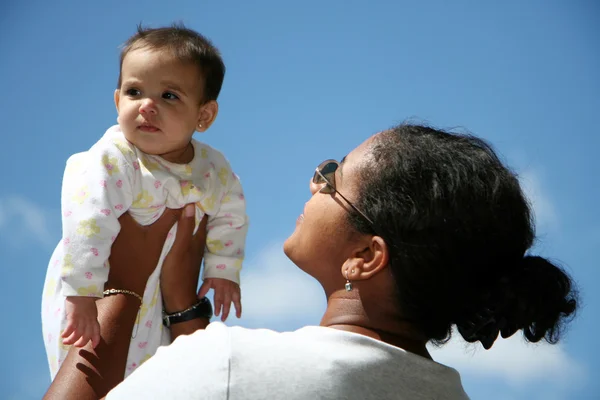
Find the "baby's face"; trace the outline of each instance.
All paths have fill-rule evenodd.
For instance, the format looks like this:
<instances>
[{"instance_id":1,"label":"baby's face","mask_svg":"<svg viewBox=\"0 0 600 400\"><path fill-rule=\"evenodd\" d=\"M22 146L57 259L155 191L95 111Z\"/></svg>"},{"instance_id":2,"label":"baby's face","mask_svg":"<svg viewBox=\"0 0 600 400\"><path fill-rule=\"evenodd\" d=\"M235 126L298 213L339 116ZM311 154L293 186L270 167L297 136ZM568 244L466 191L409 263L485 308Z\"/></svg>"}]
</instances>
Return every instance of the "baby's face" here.
<instances>
[{"instance_id":1,"label":"baby's face","mask_svg":"<svg viewBox=\"0 0 600 400\"><path fill-rule=\"evenodd\" d=\"M132 51L124 57L121 71L122 81L121 86L115 93L115 102L117 107L119 124L126 138L145 153L156 155L176 154L187 147L195 130L200 122L202 110L201 104L203 80L196 65L189 63L183 63L167 52L141 48Z\"/></svg>"}]
</instances>

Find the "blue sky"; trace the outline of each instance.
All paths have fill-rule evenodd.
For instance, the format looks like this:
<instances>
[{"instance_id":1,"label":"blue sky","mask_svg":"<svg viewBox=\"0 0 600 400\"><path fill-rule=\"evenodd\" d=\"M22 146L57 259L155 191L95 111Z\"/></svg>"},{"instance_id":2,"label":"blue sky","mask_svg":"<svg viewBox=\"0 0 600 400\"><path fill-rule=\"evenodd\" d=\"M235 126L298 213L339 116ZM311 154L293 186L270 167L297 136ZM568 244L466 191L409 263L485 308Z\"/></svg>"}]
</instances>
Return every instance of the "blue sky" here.
<instances>
[{"instance_id":1,"label":"blue sky","mask_svg":"<svg viewBox=\"0 0 600 400\"><path fill-rule=\"evenodd\" d=\"M338 1L168 2L149 0L125 2L32 1L3 3L0 7L0 75L5 93L0 99L3 127L1 156L5 166L0 194L0 252L3 266L0 295L5 306L4 328L0 333L5 367L0 379L0 397L10 399L38 399L49 383L40 325L40 298L47 261L60 235L60 186L64 163L70 154L88 149L116 119L113 98L118 72L118 46L132 34L139 21L156 27L180 20L211 38L222 51L228 70L220 100L220 115L209 131L196 137L223 151L243 180L252 224L248 239L248 259L243 274L245 313L240 325L285 330L317 323L325 304L320 289L284 258L280 245L294 229L295 221L309 195L308 180L315 166L325 158L340 158L373 133L407 119L426 121L438 127L466 129L492 142L507 162L518 171L536 210L539 237L535 251L564 263L581 285L584 307L560 346L526 346L518 337L497 343L489 352L454 341L434 354L440 361L457 368L472 399L585 399L600 396L600 382L593 377L600 368L596 343L600 314L599 273L596 267L600 236L598 168L593 155L599 148L600 72L600 5L594 1L505 1L500 3L455 1Z\"/></svg>"}]
</instances>

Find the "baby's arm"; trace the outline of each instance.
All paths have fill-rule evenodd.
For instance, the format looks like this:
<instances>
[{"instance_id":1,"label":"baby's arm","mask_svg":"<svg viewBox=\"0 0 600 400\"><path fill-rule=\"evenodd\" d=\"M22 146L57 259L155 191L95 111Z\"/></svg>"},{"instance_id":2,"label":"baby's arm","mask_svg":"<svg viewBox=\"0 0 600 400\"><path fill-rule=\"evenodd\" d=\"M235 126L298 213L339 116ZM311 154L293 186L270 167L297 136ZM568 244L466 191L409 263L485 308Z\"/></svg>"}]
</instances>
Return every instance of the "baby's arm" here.
<instances>
[{"instance_id":1,"label":"baby's arm","mask_svg":"<svg viewBox=\"0 0 600 400\"><path fill-rule=\"evenodd\" d=\"M61 274L62 285L61 293L67 297L66 306L67 323L63 336L65 344L85 345L90 338L96 344L99 340L99 330L95 300L101 297L108 274L108 259L112 243L121 229L117 218L129 208L132 202L132 165L123 152L129 147L120 148L104 139L87 152L74 155L68 161L63 180L62 197L62 212L63 234L62 243L64 247Z\"/></svg>"},{"instance_id":2,"label":"baby's arm","mask_svg":"<svg viewBox=\"0 0 600 400\"><path fill-rule=\"evenodd\" d=\"M204 258L203 284L198 295L203 296L210 288L214 288L215 315L219 316L222 306L223 310L221 317L223 321L227 318L232 300L236 309L237 318L241 317L240 272L244 255L244 248L248 225L245 200L242 187L238 177L234 174L230 174L226 190L218 213L208 219L206 251Z\"/></svg>"}]
</instances>

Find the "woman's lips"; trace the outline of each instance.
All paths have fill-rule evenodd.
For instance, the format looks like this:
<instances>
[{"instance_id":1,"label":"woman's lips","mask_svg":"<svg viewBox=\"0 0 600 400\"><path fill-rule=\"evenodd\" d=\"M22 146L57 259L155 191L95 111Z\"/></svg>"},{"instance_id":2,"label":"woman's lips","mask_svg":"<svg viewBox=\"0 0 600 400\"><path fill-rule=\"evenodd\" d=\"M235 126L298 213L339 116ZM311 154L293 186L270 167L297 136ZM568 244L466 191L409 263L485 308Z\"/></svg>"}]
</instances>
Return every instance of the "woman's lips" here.
<instances>
[{"instance_id":1,"label":"woman's lips","mask_svg":"<svg viewBox=\"0 0 600 400\"><path fill-rule=\"evenodd\" d=\"M299 215L297 219L296 224L297 225L303 222L306 208L306 203L305 203L302 214Z\"/></svg>"}]
</instances>

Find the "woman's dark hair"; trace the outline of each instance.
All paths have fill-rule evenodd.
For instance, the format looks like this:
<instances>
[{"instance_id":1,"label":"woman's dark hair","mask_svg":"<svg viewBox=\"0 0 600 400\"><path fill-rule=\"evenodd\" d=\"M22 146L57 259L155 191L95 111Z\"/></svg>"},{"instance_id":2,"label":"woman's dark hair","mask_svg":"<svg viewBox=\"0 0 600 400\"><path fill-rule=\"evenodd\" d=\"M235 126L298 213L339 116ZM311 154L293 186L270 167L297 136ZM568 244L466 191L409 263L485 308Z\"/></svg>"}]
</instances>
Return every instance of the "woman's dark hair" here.
<instances>
[{"instance_id":1,"label":"woman's dark hair","mask_svg":"<svg viewBox=\"0 0 600 400\"><path fill-rule=\"evenodd\" d=\"M377 135L370 144L368 160L362 168L359 195L356 206L368 215L389 247L391 272L395 280L401 309L435 343L443 343L450 339L453 324L468 342L480 341L486 349L490 348L500 332L506 338L522 328L526 341L537 342L544 339L551 343L558 341L564 322L574 315L577 305L577 294L574 284L564 270L543 258L525 254L533 243L535 236L531 211L515 174L503 165L491 147L484 141L469 135L453 134L423 126L403 124ZM373 233L360 216L350 214L350 221L359 231Z\"/></svg>"}]
</instances>

